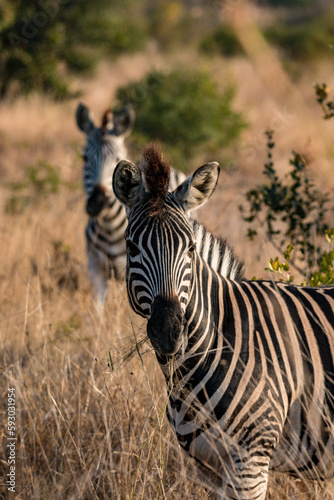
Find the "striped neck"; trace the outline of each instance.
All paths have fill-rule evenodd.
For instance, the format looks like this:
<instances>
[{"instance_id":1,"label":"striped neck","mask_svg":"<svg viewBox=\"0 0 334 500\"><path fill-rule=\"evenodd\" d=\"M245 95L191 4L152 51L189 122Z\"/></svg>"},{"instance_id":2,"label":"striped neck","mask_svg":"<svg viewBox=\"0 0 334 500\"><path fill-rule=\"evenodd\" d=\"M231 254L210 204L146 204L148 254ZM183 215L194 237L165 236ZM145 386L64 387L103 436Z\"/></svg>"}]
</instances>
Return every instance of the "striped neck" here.
<instances>
[{"instance_id":1,"label":"striped neck","mask_svg":"<svg viewBox=\"0 0 334 500\"><path fill-rule=\"evenodd\" d=\"M95 219L98 225L103 229L107 231L114 230L116 229L115 224L116 219L121 218L123 223L126 219L126 215L124 207L122 206L113 194L108 198L108 204Z\"/></svg>"},{"instance_id":2,"label":"striped neck","mask_svg":"<svg viewBox=\"0 0 334 500\"><path fill-rule=\"evenodd\" d=\"M181 369L183 374L182 387L198 368L202 375L210 368L209 360L215 357L219 342L217 332L221 330L221 325L223 321L224 311L223 295L221 293L224 278L217 274L198 253L196 253L188 302L185 313L185 317L187 324L186 332L187 338L186 346L183 353L178 353L174 359L167 357L158 356L159 363L169 385L171 384L171 375L173 380L172 384L178 383L180 378L179 374Z\"/></svg>"},{"instance_id":3,"label":"striped neck","mask_svg":"<svg viewBox=\"0 0 334 500\"><path fill-rule=\"evenodd\" d=\"M244 264L235 256L233 251L227 243L226 240L213 236L203 225L194 220L190 220L194 232L194 236L197 243L197 249L199 254L210 267L220 275L221 275L229 279L240 281L244 276Z\"/></svg>"}]
</instances>

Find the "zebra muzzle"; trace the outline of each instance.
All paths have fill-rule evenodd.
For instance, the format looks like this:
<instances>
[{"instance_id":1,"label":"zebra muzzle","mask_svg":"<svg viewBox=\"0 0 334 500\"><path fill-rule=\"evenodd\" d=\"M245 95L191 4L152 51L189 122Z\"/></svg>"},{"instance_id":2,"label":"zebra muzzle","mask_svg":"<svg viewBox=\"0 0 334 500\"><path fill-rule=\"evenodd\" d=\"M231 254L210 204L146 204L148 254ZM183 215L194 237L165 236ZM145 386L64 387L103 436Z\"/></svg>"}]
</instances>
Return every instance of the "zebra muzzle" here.
<instances>
[{"instance_id":1,"label":"zebra muzzle","mask_svg":"<svg viewBox=\"0 0 334 500\"><path fill-rule=\"evenodd\" d=\"M181 309L180 303L177 297L166 298L159 296L155 298L151 308L151 316L147 325L147 330L148 336L155 350L158 354L167 355L174 355L180 350L183 340L183 335L185 323L185 319Z\"/></svg>"},{"instance_id":2,"label":"zebra muzzle","mask_svg":"<svg viewBox=\"0 0 334 500\"><path fill-rule=\"evenodd\" d=\"M95 217L99 215L103 209L107 204L108 200L108 198L104 190L101 186L96 186L93 191L90 197L88 198L86 208L88 215Z\"/></svg>"}]
</instances>

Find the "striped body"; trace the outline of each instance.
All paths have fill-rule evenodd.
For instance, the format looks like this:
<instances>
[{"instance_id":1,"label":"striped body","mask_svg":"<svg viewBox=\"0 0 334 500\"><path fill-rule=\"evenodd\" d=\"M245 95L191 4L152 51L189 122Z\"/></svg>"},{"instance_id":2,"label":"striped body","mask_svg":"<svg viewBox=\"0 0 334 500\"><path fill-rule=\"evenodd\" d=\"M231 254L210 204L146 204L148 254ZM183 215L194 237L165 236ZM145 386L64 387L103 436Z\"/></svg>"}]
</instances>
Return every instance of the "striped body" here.
<instances>
[{"instance_id":1,"label":"striped body","mask_svg":"<svg viewBox=\"0 0 334 500\"><path fill-rule=\"evenodd\" d=\"M334 287L308 288L267 281L241 281L227 279L215 271L201 256L196 248L193 227L184 210L185 206L196 203L196 197L203 203L204 192L213 191L216 164L209 164L173 193L166 193L159 203L143 195L134 204L128 203L129 222L126 234L128 251L127 274L127 291L132 309L148 319L147 332L166 380L168 397L167 416L182 448L194 458L220 499L265 500L269 470L288 472L312 479L321 479L334 477ZM114 177L114 188L117 196L126 204L126 191L119 188L118 178L122 175L122 168L117 167Z\"/></svg>"},{"instance_id":2,"label":"striped body","mask_svg":"<svg viewBox=\"0 0 334 500\"><path fill-rule=\"evenodd\" d=\"M127 224L125 209L116 198L112 190L111 183L114 169L119 159L124 158L127 154L123 141L112 135L104 136L99 129L94 129L87 138L87 145L84 155L85 160L84 167L84 187L88 200L96 186L103 186L108 200L99 214L95 217L90 216L86 228L87 254L88 258L89 272L98 300L103 302L106 292L107 282L113 275L118 280L123 280L125 276L125 257L126 251L125 247L124 234Z\"/></svg>"}]
</instances>

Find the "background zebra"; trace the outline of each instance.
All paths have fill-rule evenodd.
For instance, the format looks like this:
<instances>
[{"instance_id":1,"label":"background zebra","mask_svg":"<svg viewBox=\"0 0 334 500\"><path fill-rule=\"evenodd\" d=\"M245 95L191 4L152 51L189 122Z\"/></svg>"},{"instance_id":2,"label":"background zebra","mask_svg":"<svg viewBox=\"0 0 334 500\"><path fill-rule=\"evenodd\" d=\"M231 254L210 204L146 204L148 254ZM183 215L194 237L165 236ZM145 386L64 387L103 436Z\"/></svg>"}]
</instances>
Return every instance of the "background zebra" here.
<instances>
[{"instance_id":1,"label":"background zebra","mask_svg":"<svg viewBox=\"0 0 334 500\"><path fill-rule=\"evenodd\" d=\"M89 109L81 103L77 106L76 119L79 129L86 134L87 141L84 153L84 165L83 174L84 186L87 198L86 210L89 216L86 231L88 266L89 277L95 292L95 298L99 304L103 304L106 296L108 280L113 276L121 282L125 277L126 255L126 249L124 234L127 224L125 209L115 197L112 187L112 178L115 167L120 159L127 157L127 151L124 144L124 140L131 132L136 114L131 106L127 106L113 114L109 109L103 116L101 126L96 127ZM201 255L219 272L228 277L234 278L241 275L243 271L242 264L235 261L232 250L228 246L225 241L214 238L201 224L193 223ZM172 169L168 188L173 191L185 178L185 174Z\"/></svg>"},{"instance_id":2,"label":"background zebra","mask_svg":"<svg viewBox=\"0 0 334 500\"><path fill-rule=\"evenodd\" d=\"M218 163L207 164L200 168L172 193L167 192L169 167L152 148L144 154L146 158L144 173L134 164L122 160L115 170L113 184L116 196L127 208L129 221L126 233L128 257L127 270L127 291L132 308L148 320L147 331L168 385L168 400L167 415L182 448L191 455L214 484L217 496L224 499L263 500L266 494L269 469L299 474L316 480L334 476L334 287L306 288L268 281L231 281L218 274L202 259L197 250L193 228L185 212L204 203L214 191L219 175Z\"/></svg>"},{"instance_id":3,"label":"background zebra","mask_svg":"<svg viewBox=\"0 0 334 500\"><path fill-rule=\"evenodd\" d=\"M88 268L89 277L98 303L103 304L106 296L108 281L113 274L118 281L124 279L125 273L126 247L125 249L124 232L127 224L125 210L115 197L112 188L112 177L114 169L119 160L127 156L124 140L131 132L133 126L135 115L133 107L127 106L113 114L110 109L104 113L100 127L95 126L92 116L88 108L80 102L76 111L76 119L79 129L86 134L86 146L84 152L83 182L87 198L86 210L89 218L86 228L86 233Z\"/></svg>"}]
</instances>

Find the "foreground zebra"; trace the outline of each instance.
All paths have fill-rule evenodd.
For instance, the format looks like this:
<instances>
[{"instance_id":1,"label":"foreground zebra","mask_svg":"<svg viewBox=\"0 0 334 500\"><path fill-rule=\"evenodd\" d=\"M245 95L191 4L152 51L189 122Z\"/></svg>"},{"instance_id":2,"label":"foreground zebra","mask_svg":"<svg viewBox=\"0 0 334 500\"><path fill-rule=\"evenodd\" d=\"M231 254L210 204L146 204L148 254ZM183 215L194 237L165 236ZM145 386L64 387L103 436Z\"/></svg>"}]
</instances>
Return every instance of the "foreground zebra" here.
<instances>
[{"instance_id":1,"label":"foreground zebra","mask_svg":"<svg viewBox=\"0 0 334 500\"><path fill-rule=\"evenodd\" d=\"M294 473L316 480L334 476L334 314L334 287L306 288L268 281L231 281L217 274L199 255L192 226L186 212L206 202L214 190L218 179L219 165L212 162L201 167L171 194L167 190L170 168L153 148L145 151L141 169L127 161L121 161L115 169L113 185L116 196L126 206L128 215L127 239L127 290L130 303L135 312L148 319L147 332L168 385L168 400L167 415L182 448L192 456L215 490L218 497L224 499L263 500L266 494L269 469Z\"/></svg>"},{"instance_id":2,"label":"foreground zebra","mask_svg":"<svg viewBox=\"0 0 334 500\"><path fill-rule=\"evenodd\" d=\"M89 218L86 229L87 252L89 277L95 293L95 297L100 306L104 303L107 290L108 280L113 276L121 282L125 277L126 257L126 246L124 237L127 221L125 210L116 198L112 189L112 176L116 165L120 159L127 156L124 140L130 133L134 122L134 111L131 106L126 106L114 115L109 110L104 114L100 128L95 126L89 110L85 105L79 104L76 113L77 126L87 135L87 142L84 154L84 187L88 198L86 208ZM243 271L242 264L235 261L231 250L224 241L215 238L199 224L192 221L202 257L207 261L220 273L227 277L235 278L242 275ZM175 189L185 178L184 174L172 169L169 185L169 189Z\"/></svg>"}]
</instances>

